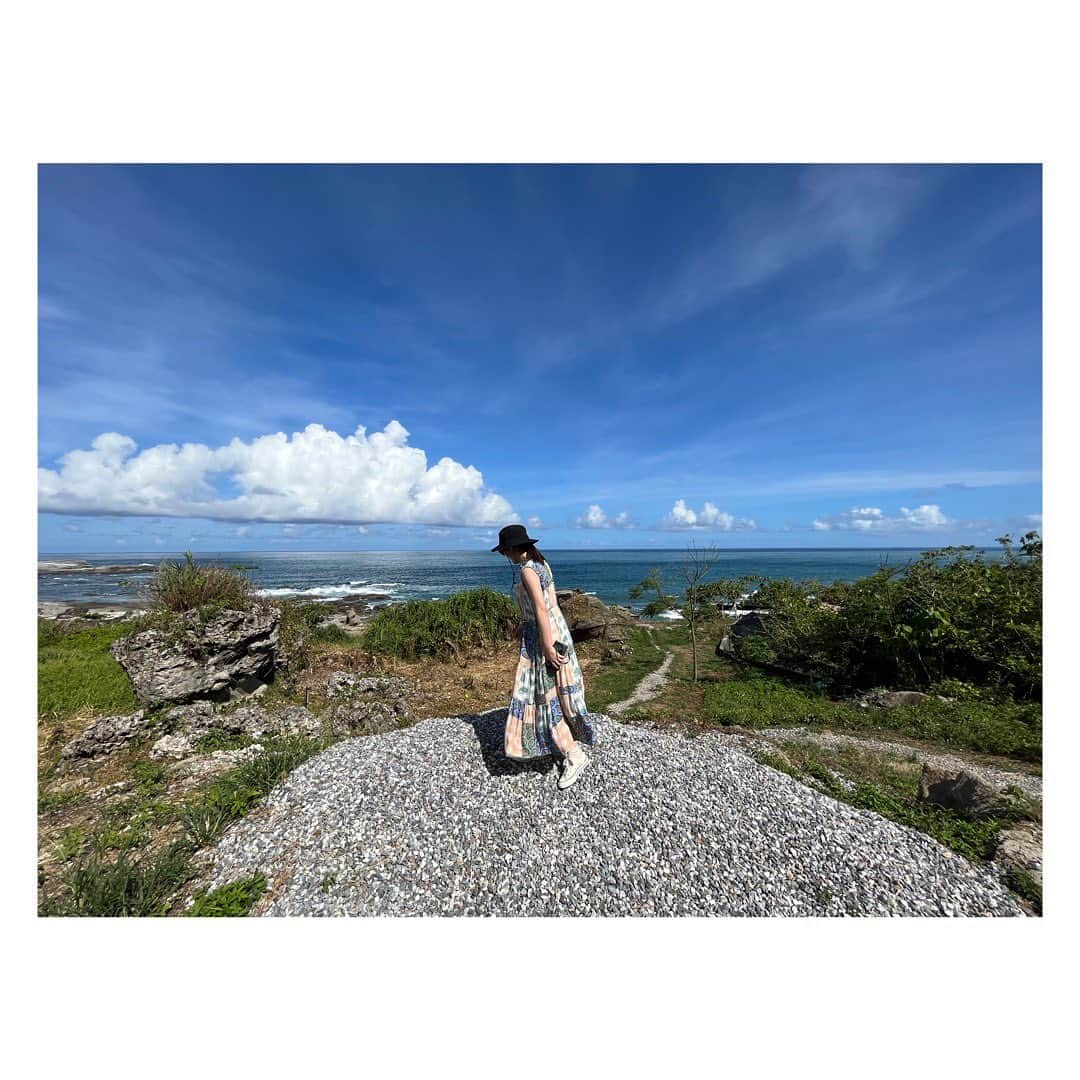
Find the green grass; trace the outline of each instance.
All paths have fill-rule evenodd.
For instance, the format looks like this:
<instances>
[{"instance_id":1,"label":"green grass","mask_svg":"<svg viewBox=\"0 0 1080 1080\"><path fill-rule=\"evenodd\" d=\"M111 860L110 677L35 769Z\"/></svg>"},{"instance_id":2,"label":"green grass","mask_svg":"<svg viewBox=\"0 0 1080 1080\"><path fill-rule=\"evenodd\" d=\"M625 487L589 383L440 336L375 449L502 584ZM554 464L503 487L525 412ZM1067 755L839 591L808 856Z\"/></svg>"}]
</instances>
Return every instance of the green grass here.
<instances>
[{"instance_id":1,"label":"green grass","mask_svg":"<svg viewBox=\"0 0 1080 1080\"><path fill-rule=\"evenodd\" d=\"M65 889L62 896L48 899L42 905L40 914L54 916L159 916L167 914L173 894L191 877L191 848L188 842L179 840L155 858L137 859L125 851L113 859L96 849L73 864L65 875Z\"/></svg>"},{"instance_id":2,"label":"green grass","mask_svg":"<svg viewBox=\"0 0 1080 1080\"><path fill-rule=\"evenodd\" d=\"M197 609L208 615L225 609L246 610L252 607L256 599L252 583L240 569L212 564L198 564L191 552L187 552L183 561L164 561L159 564L147 589L152 604L157 610L178 613Z\"/></svg>"},{"instance_id":3,"label":"green grass","mask_svg":"<svg viewBox=\"0 0 1080 1080\"><path fill-rule=\"evenodd\" d=\"M193 917L242 917L247 915L254 904L266 890L267 884L265 877L260 874L237 881L210 891L202 891L196 894L193 905L183 914Z\"/></svg>"},{"instance_id":4,"label":"green grass","mask_svg":"<svg viewBox=\"0 0 1080 1080\"><path fill-rule=\"evenodd\" d=\"M125 621L77 628L58 625L54 620L39 620L38 677L38 715L63 716L82 710L91 710L104 714L121 714L134 712L138 705L130 680L109 651L109 645L133 630Z\"/></svg>"},{"instance_id":5,"label":"green grass","mask_svg":"<svg viewBox=\"0 0 1080 1080\"><path fill-rule=\"evenodd\" d=\"M275 787L284 777L324 746L320 740L297 736L265 741L265 752L214 781L183 809L180 816L191 839L199 848L210 844L233 821L243 816Z\"/></svg>"},{"instance_id":6,"label":"green grass","mask_svg":"<svg viewBox=\"0 0 1080 1080\"><path fill-rule=\"evenodd\" d=\"M971 700L948 702L935 700L890 708L865 708L845 702L833 701L821 694L756 671L736 669L734 677L705 685L703 701L706 717L713 722L750 728L814 724L836 730L882 734L897 734L942 745L1000 755L1036 763L1041 762L1042 709L1041 704Z\"/></svg>"},{"instance_id":7,"label":"green grass","mask_svg":"<svg viewBox=\"0 0 1080 1080\"><path fill-rule=\"evenodd\" d=\"M406 659L415 659L422 656L458 656L463 650L488 647L511 638L519 616L516 604L507 596L486 586L456 593L444 600L413 600L382 609L371 619L359 640L364 648Z\"/></svg>"},{"instance_id":8,"label":"green grass","mask_svg":"<svg viewBox=\"0 0 1080 1080\"><path fill-rule=\"evenodd\" d=\"M266 752L217 778L181 806L169 805L159 797L165 771L157 762L138 762L132 767L137 783L133 795L108 809L93 836L69 831L61 835L58 854L67 864L59 893L42 901L41 915L166 915L176 893L196 872L190 857L197 849L213 842L227 825L248 813L290 772L324 745L317 739L290 737L265 741ZM156 856L137 853L151 840L151 827L179 821L187 834ZM204 897L204 906L237 905L240 899L228 893L225 898ZM200 914L231 914L206 910Z\"/></svg>"},{"instance_id":9,"label":"green grass","mask_svg":"<svg viewBox=\"0 0 1080 1080\"><path fill-rule=\"evenodd\" d=\"M753 672L706 684L703 689L703 707L707 718L723 725L735 725L748 728L759 728L777 726L795 726L810 723L822 724L835 721L839 712L839 706L825 697L785 683L780 680Z\"/></svg>"},{"instance_id":10,"label":"green grass","mask_svg":"<svg viewBox=\"0 0 1080 1080\"><path fill-rule=\"evenodd\" d=\"M1042 914L1042 888L1028 872L1018 867L1013 867L1008 870L1005 876L1005 883L1020 896L1032 904L1038 914Z\"/></svg>"}]
</instances>

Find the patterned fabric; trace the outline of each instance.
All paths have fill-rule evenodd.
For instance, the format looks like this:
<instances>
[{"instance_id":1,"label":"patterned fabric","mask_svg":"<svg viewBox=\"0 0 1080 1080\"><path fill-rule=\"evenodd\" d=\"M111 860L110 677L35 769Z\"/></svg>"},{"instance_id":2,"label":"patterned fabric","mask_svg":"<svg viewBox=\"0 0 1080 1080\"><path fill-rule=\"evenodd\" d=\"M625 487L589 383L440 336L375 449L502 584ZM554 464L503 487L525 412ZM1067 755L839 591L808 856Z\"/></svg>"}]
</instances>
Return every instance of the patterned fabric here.
<instances>
[{"instance_id":1,"label":"patterned fabric","mask_svg":"<svg viewBox=\"0 0 1080 1080\"><path fill-rule=\"evenodd\" d=\"M522 618L523 629L518 663L507 717L504 751L509 758L524 760L558 753L565 754L575 740L591 744L594 740L594 731L587 712L581 671L570 633L555 596L555 587L549 567L542 562L530 559L523 564L538 575L555 642L562 640L568 647L568 661L553 674L547 667L542 648L537 616L530 597L521 579L515 584L514 593Z\"/></svg>"}]
</instances>

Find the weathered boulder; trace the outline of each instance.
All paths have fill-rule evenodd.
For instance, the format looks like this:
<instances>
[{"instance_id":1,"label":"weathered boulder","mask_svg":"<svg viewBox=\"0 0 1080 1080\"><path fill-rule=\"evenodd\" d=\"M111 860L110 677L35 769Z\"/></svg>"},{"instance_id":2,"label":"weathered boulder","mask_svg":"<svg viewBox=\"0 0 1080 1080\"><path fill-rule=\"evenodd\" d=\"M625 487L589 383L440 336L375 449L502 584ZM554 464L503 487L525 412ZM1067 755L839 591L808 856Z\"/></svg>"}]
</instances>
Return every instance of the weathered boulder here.
<instances>
[{"instance_id":1,"label":"weathered boulder","mask_svg":"<svg viewBox=\"0 0 1080 1080\"><path fill-rule=\"evenodd\" d=\"M173 774L181 776L188 780L201 781L228 771L263 754L266 750L261 744L256 743L243 748L217 751L177 763L172 770Z\"/></svg>"},{"instance_id":2,"label":"weathered boulder","mask_svg":"<svg viewBox=\"0 0 1080 1080\"><path fill-rule=\"evenodd\" d=\"M966 770L955 771L924 764L920 779L918 796L921 801L928 802L975 817L992 815L999 805L1001 797L999 791L978 776Z\"/></svg>"},{"instance_id":3,"label":"weathered boulder","mask_svg":"<svg viewBox=\"0 0 1080 1080\"><path fill-rule=\"evenodd\" d=\"M143 710L133 714L103 717L96 720L87 727L83 733L65 745L61 751L61 757L65 760L70 761L107 755L123 747L131 740L145 731L149 722Z\"/></svg>"},{"instance_id":4,"label":"weathered boulder","mask_svg":"<svg viewBox=\"0 0 1080 1080\"><path fill-rule=\"evenodd\" d=\"M330 712L331 732L336 735L365 735L380 734L405 726L410 720L406 699L414 685L410 680L393 676L361 676L346 672L336 672L329 677L325 686L326 697L333 703Z\"/></svg>"},{"instance_id":5,"label":"weathered boulder","mask_svg":"<svg viewBox=\"0 0 1080 1080\"><path fill-rule=\"evenodd\" d=\"M242 705L236 708L216 713L213 718L212 728L232 734L246 735L255 738L271 736L316 735L321 731L321 720L304 707L296 705L286 705L271 709L260 706Z\"/></svg>"},{"instance_id":6,"label":"weathered boulder","mask_svg":"<svg viewBox=\"0 0 1080 1080\"><path fill-rule=\"evenodd\" d=\"M998 834L993 859L1003 870L1016 869L1026 871L1041 887L1042 881L1042 859L1043 837L1041 824L1033 822L1023 822Z\"/></svg>"},{"instance_id":7,"label":"weathered boulder","mask_svg":"<svg viewBox=\"0 0 1080 1080\"><path fill-rule=\"evenodd\" d=\"M173 734L175 735L166 735L157 740L151 748L150 755L152 759L181 759L190 756L195 753L194 739L188 735Z\"/></svg>"},{"instance_id":8,"label":"weathered boulder","mask_svg":"<svg viewBox=\"0 0 1080 1080\"><path fill-rule=\"evenodd\" d=\"M249 611L225 610L203 624L196 611L177 615L175 625L168 630L147 629L117 640L111 647L111 652L127 673L138 697L144 704L181 703L204 699L223 701L256 691L273 677L280 613L276 607L260 605Z\"/></svg>"},{"instance_id":9,"label":"weathered boulder","mask_svg":"<svg viewBox=\"0 0 1080 1080\"><path fill-rule=\"evenodd\" d=\"M197 737L208 732L214 727L214 707L210 701L197 701L189 704L177 706L164 713L164 725L169 731L186 733Z\"/></svg>"},{"instance_id":10,"label":"weathered boulder","mask_svg":"<svg viewBox=\"0 0 1080 1080\"><path fill-rule=\"evenodd\" d=\"M579 590L557 590L556 598L575 642L587 640L625 641L627 637L626 625L637 620L637 615L625 608L606 605L595 596Z\"/></svg>"}]
</instances>

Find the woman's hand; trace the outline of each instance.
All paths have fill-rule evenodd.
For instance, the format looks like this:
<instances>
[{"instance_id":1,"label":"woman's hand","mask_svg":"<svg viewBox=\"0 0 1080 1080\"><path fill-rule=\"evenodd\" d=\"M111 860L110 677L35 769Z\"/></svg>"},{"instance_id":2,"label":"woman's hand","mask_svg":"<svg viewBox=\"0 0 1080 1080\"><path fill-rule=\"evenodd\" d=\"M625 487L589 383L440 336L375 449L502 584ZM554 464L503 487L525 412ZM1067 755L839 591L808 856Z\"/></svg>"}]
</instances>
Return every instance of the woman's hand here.
<instances>
[{"instance_id":1,"label":"woman's hand","mask_svg":"<svg viewBox=\"0 0 1080 1080\"><path fill-rule=\"evenodd\" d=\"M548 665L555 668L559 668L568 662L568 656L561 654L554 648L554 644L549 642L544 644L543 649L544 655Z\"/></svg>"}]
</instances>

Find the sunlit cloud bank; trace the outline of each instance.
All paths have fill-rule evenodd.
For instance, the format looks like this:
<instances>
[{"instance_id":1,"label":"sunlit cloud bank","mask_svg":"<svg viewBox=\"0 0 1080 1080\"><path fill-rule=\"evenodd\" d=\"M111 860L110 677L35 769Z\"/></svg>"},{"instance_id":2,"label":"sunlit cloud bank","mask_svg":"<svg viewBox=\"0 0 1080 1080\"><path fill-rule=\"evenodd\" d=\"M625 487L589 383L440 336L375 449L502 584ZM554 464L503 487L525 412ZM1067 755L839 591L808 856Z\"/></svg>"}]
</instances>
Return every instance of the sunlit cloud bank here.
<instances>
[{"instance_id":1,"label":"sunlit cloud bank","mask_svg":"<svg viewBox=\"0 0 1080 1080\"><path fill-rule=\"evenodd\" d=\"M396 420L369 435L362 425L346 437L315 423L289 436L279 432L244 441L236 438L218 449L196 443L158 445L139 450L133 438L113 432L98 435L87 450L72 450L60 459L58 469L38 469L39 510L67 514L193 517L230 521L311 522L352 524L385 523L441 525L492 525L514 518L509 500L485 488L481 471L445 456L429 467L426 452L408 444L409 432Z\"/></svg>"}]
</instances>

